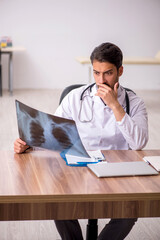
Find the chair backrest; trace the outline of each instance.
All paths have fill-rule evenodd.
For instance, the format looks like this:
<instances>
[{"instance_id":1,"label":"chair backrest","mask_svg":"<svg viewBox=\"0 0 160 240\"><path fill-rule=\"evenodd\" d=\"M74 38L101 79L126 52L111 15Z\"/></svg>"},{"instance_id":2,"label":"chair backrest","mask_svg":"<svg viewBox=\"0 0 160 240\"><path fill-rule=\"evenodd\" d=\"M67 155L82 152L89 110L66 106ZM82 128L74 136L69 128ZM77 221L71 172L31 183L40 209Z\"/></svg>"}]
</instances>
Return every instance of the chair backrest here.
<instances>
[{"instance_id":1,"label":"chair backrest","mask_svg":"<svg viewBox=\"0 0 160 240\"><path fill-rule=\"evenodd\" d=\"M123 87L126 91L129 91L135 94L136 96L136 94L133 90L129 88Z\"/></svg>"},{"instance_id":2,"label":"chair backrest","mask_svg":"<svg viewBox=\"0 0 160 240\"><path fill-rule=\"evenodd\" d=\"M60 104L65 96L72 90L80 87L86 85L84 84L73 84L75 85L71 85L65 88L62 93L60 97L60 99L59 104Z\"/></svg>"}]
</instances>

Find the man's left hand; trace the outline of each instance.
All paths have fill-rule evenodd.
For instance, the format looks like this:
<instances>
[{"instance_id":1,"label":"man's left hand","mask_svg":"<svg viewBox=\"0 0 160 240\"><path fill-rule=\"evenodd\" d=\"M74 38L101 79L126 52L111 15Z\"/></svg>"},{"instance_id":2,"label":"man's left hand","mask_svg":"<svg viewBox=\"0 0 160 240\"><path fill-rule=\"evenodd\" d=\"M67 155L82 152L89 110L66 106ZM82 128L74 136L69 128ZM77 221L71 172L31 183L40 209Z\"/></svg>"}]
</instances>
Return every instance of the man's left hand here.
<instances>
[{"instance_id":1,"label":"man's left hand","mask_svg":"<svg viewBox=\"0 0 160 240\"><path fill-rule=\"evenodd\" d=\"M117 98L118 93L118 89L119 83L117 83L119 82L115 83L114 88L115 89L113 89L107 85L105 84L97 84L99 88L98 89L97 94L96 92L96 96L98 96L102 99L104 103L110 107L112 109L115 105L119 104Z\"/></svg>"}]
</instances>

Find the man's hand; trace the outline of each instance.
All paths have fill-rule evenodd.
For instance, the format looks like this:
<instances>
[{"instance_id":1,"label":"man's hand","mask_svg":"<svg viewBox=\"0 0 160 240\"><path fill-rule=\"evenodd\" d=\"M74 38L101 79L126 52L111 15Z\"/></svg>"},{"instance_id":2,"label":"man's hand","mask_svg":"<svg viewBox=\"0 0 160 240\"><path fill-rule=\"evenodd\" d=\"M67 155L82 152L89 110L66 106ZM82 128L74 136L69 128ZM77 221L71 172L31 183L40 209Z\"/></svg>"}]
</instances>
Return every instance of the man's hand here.
<instances>
[{"instance_id":1,"label":"man's hand","mask_svg":"<svg viewBox=\"0 0 160 240\"><path fill-rule=\"evenodd\" d=\"M26 144L27 143L23 141L19 138L15 140L14 145L14 151L17 153L22 153L28 148L30 147Z\"/></svg>"},{"instance_id":2,"label":"man's hand","mask_svg":"<svg viewBox=\"0 0 160 240\"><path fill-rule=\"evenodd\" d=\"M119 104L117 98L118 87L119 83L117 83L119 82L115 83L114 88L115 89L113 89L107 85L105 84L97 84L99 88L98 89L97 94L96 92L96 96L98 96L103 100L105 104L109 106L111 109L117 104Z\"/></svg>"},{"instance_id":3,"label":"man's hand","mask_svg":"<svg viewBox=\"0 0 160 240\"><path fill-rule=\"evenodd\" d=\"M98 90L96 94L96 96L99 96L107 106L111 108L114 114L117 121L121 121L125 114L125 112L121 105L119 103L117 98L118 94L118 88L119 84L118 82L114 84L114 89L113 89L107 85L103 84L96 84L99 86Z\"/></svg>"}]
</instances>

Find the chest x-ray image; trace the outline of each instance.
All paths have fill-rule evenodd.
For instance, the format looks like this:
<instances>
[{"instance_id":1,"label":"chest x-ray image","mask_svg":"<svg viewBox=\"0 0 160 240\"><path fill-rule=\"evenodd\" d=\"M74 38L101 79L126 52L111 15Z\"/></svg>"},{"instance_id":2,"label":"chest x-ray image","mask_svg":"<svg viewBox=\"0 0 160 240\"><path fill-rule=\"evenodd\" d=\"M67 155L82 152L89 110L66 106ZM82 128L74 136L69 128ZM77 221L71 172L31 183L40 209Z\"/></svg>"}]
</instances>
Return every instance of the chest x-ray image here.
<instances>
[{"instance_id":1,"label":"chest x-ray image","mask_svg":"<svg viewBox=\"0 0 160 240\"><path fill-rule=\"evenodd\" d=\"M30 146L35 147L45 148L51 150L58 151L62 152L63 150L71 155L89 157L81 141L75 122L72 120L62 118L42 112L28 106L16 100L15 102L16 104L17 121L18 125L19 137L24 141Z\"/></svg>"}]
</instances>

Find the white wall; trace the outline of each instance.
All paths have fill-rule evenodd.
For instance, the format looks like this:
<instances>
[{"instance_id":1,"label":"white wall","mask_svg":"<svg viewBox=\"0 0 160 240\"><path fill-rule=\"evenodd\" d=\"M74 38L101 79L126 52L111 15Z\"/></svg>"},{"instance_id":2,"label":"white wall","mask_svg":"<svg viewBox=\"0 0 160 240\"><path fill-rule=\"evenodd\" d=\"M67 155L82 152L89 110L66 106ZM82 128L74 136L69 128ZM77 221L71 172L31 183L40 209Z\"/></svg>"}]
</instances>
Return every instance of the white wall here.
<instances>
[{"instance_id":1,"label":"white wall","mask_svg":"<svg viewBox=\"0 0 160 240\"><path fill-rule=\"evenodd\" d=\"M79 64L75 59L76 56L89 56L94 47L103 42L109 41L118 45L122 50L125 56L154 56L160 49L160 0L78 0L11 0L0 0L0 36L8 35L12 37L14 46L22 46L26 48L25 53L14 53L14 88L61 88L73 83L87 83L88 79L88 68ZM146 88L147 89L160 89L160 65L155 66L147 65L125 65L124 74L121 78L123 85L136 89ZM3 68L3 87L7 89L7 57L3 56L2 62Z\"/></svg>"}]
</instances>

